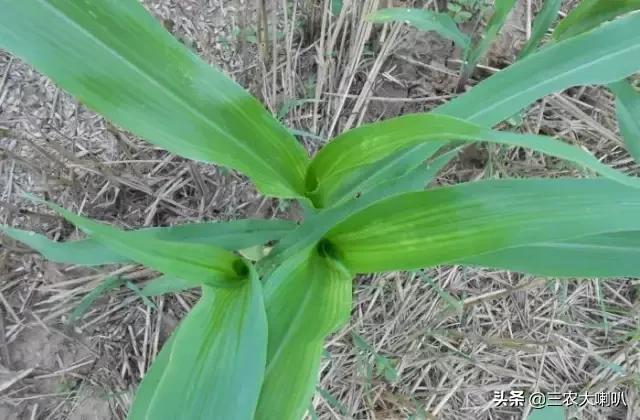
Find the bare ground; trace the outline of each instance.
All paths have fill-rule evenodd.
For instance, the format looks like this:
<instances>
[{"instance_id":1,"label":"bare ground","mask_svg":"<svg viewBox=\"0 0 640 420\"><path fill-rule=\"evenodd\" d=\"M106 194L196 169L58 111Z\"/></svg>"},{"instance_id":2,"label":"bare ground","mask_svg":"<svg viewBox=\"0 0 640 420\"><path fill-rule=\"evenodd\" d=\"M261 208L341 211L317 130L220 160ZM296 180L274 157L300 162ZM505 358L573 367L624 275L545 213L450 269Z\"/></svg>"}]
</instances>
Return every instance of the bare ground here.
<instances>
[{"instance_id":1,"label":"bare ground","mask_svg":"<svg viewBox=\"0 0 640 420\"><path fill-rule=\"evenodd\" d=\"M627 407L574 407L571 414L580 419L633 419L638 417L638 304L636 279L586 280L545 279L515 273L454 266L413 273L395 273L357 278L351 323L329 341L320 386L312 406L321 419L403 419L407 418L480 419L525 419L530 407L494 407L494 391L625 391ZM245 178L231 171L189 162L155 148L103 120L18 59L0 51L0 223L32 229L58 240L76 239L80 234L57 216L22 199L21 194L29 191L53 200L71 210L128 228L247 217L299 217L289 203L260 197ZM241 34L255 32L256 15L246 1L155 0L144 3L181 40L250 89L276 114L292 99L309 99L290 108L284 122L325 139L361 123L410 112L428 110L451 98L457 82L459 51L435 35L420 33L399 25L372 28L360 18L388 2L382 0L347 1L340 17L322 12L324 2L295 2L295 9L284 14L281 2L277 2L278 30L273 30L267 53ZM68 325L69 313L82 298L108 275L121 274L140 284L154 274L138 266L91 269L51 264L18 243L0 237L0 419L123 419L136 386L165 339L198 297L192 292L154 298L156 309L149 307L126 287L104 295L75 326ZM517 131L555 135L586 148L611 165L635 174L639 171L621 145L608 92L588 86L548 97L529 109ZM525 149L482 146L470 147L437 178L441 184L486 178L537 176L551 177L582 176L574 168ZM524 40L539 1L520 0L503 36L476 74L471 84L513 61L517 48ZM305 145L313 152L323 140L304 137ZM275 6L268 4L272 20Z\"/></svg>"}]
</instances>

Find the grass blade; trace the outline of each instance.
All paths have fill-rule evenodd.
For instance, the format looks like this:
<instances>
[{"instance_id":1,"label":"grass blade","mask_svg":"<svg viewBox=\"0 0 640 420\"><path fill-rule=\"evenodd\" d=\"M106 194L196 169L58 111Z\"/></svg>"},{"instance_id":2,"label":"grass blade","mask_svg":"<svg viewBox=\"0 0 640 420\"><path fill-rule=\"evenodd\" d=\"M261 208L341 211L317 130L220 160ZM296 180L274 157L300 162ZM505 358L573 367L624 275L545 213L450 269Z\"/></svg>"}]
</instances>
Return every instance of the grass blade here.
<instances>
[{"instance_id":1,"label":"grass blade","mask_svg":"<svg viewBox=\"0 0 640 420\"><path fill-rule=\"evenodd\" d=\"M122 232L123 235L149 241L157 240L208 245L213 245L231 251L242 249L279 239L298 226L293 222L284 220L253 220L249 219L226 222L210 222L186 224L171 227L147 228ZM42 235L5 226L0 226L0 232L31 247L51 261L86 266L132 262L127 253L119 252L94 239L87 239L62 242L53 241Z\"/></svg>"},{"instance_id":2,"label":"grass blade","mask_svg":"<svg viewBox=\"0 0 640 420\"><path fill-rule=\"evenodd\" d=\"M86 2L59 0L40 0L26 1L0 0L0 46L27 61L85 104L117 124L157 145L182 156L195 160L215 163L238 170L248 175L263 193L283 197L298 197L303 191L303 180L308 158L304 149L287 130L268 113L260 103L234 82L199 58L167 32L144 8L137 0L110 0Z\"/></svg>"},{"instance_id":3,"label":"grass blade","mask_svg":"<svg viewBox=\"0 0 640 420\"><path fill-rule=\"evenodd\" d=\"M539 243L556 242L573 238L609 232L640 230L640 190L631 188L606 180L503 180L471 183L400 195L377 203L351 216L330 231L326 237L335 247L346 267L353 272L373 272L399 270L409 270L441 264L453 263L500 250Z\"/></svg>"},{"instance_id":4,"label":"grass blade","mask_svg":"<svg viewBox=\"0 0 640 420\"><path fill-rule=\"evenodd\" d=\"M70 322L75 322L81 319L93 303L101 296L109 291L119 287L126 283L126 279L116 276L111 276L106 278L96 287L83 297L81 301L76 306L70 315Z\"/></svg>"},{"instance_id":5,"label":"grass blade","mask_svg":"<svg viewBox=\"0 0 640 420\"><path fill-rule=\"evenodd\" d=\"M202 298L182 322L167 343L141 383L128 418L132 420L164 418L217 418L243 420L253 418L264 375L267 343L267 325L261 283L253 271L240 287L229 289L215 289L204 285Z\"/></svg>"},{"instance_id":6,"label":"grass blade","mask_svg":"<svg viewBox=\"0 0 640 420\"><path fill-rule=\"evenodd\" d=\"M553 33L554 39L559 41L565 39L581 34L621 15L640 9L640 0L582 0L558 25Z\"/></svg>"},{"instance_id":7,"label":"grass blade","mask_svg":"<svg viewBox=\"0 0 640 420\"><path fill-rule=\"evenodd\" d=\"M629 152L636 162L640 162L640 93L630 84L626 80L622 80L615 83L609 84L608 86L616 96L616 115L621 135Z\"/></svg>"},{"instance_id":8,"label":"grass blade","mask_svg":"<svg viewBox=\"0 0 640 420\"><path fill-rule=\"evenodd\" d=\"M447 13L439 13L424 9L400 8L386 8L381 9L367 17L368 21L376 23L404 22L421 31L435 31L443 37L451 40L464 50L469 49L470 40L468 36L459 30L453 19Z\"/></svg>"},{"instance_id":9,"label":"grass blade","mask_svg":"<svg viewBox=\"0 0 640 420\"><path fill-rule=\"evenodd\" d=\"M492 43L494 42L505 23L508 16L515 4L515 0L495 0L494 8L494 12L489 21L485 30L480 39L467 50L458 85L458 91L461 91L469 78L472 74L477 64L487 52Z\"/></svg>"},{"instance_id":10,"label":"grass blade","mask_svg":"<svg viewBox=\"0 0 640 420\"><path fill-rule=\"evenodd\" d=\"M562 0L545 0L541 10L535 19L531 33L531 36L518 55L518 60L522 59L535 51L538 46L539 46L545 35L556 19L562 3Z\"/></svg>"}]
</instances>

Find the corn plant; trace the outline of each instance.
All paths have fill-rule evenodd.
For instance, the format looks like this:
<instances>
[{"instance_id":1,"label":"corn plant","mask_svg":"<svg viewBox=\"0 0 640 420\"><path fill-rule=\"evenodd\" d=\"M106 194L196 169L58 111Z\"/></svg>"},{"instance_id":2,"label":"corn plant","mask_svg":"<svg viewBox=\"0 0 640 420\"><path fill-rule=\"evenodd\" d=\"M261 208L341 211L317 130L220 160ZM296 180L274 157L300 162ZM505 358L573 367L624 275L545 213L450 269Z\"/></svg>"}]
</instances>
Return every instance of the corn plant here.
<instances>
[{"instance_id":1,"label":"corn plant","mask_svg":"<svg viewBox=\"0 0 640 420\"><path fill-rule=\"evenodd\" d=\"M0 0L0 46L33 65L78 99L119 126L177 155L234 169L246 175L263 195L298 200L308 211L301 225L285 220L239 220L226 223L201 223L126 231L91 220L48 202L50 207L87 234L85 239L58 243L40 235L5 226L2 232L36 249L53 261L85 266L137 262L163 274L142 290L147 295L188 288L201 288L203 296L170 337L144 377L129 413L129 419L301 419L314 392L325 338L349 321L354 274L417 269L443 264L466 264L563 277L640 276L640 180L615 170L582 149L554 138L494 130L490 128L544 96L577 85L618 83L640 69L640 13L631 13L545 46L431 112L406 115L352 129L335 137L311 158L293 135L248 93L170 36L136 0ZM460 144L488 142L529 148L584 168L593 176L573 179L498 179L426 188L438 171L455 156ZM627 91L622 98L629 142L637 142L637 109L635 92ZM275 242L258 261L249 261L238 251Z\"/></svg>"}]
</instances>

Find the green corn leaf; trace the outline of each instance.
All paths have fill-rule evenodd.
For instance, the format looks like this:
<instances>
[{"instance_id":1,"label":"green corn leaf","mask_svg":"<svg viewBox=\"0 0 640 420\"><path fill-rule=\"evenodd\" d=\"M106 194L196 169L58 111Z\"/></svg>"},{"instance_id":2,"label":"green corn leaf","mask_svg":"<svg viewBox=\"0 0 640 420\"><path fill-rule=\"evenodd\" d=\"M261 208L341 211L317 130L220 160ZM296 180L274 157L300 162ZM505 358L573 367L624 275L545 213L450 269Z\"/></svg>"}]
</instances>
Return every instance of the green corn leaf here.
<instances>
[{"instance_id":1,"label":"green corn leaf","mask_svg":"<svg viewBox=\"0 0 640 420\"><path fill-rule=\"evenodd\" d=\"M435 109L435 113L457 117L482 126L492 126L510 117L530 104L546 95L579 85L606 84L620 80L640 70L640 13L632 13L590 31L555 44L547 46L488 78L461 96Z\"/></svg>"},{"instance_id":2,"label":"green corn leaf","mask_svg":"<svg viewBox=\"0 0 640 420\"><path fill-rule=\"evenodd\" d=\"M630 231L628 232L615 232L545 243L539 243L518 247L503 249L498 251L457 260L457 264L470 265L515 271L543 276L564 277L640 277L640 231Z\"/></svg>"},{"instance_id":3,"label":"green corn leaf","mask_svg":"<svg viewBox=\"0 0 640 420\"><path fill-rule=\"evenodd\" d=\"M274 247L269 255L259 263L259 271L268 273L278 265L297 254L300 249L304 249L319 241L331 228L358 212L381 200L411 191L422 191L425 187L450 159L452 154L457 152L454 150L435 159L431 162L416 168L399 177L390 179L365 190L360 197L353 198L346 202L310 216L306 222L286 236Z\"/></svg>"},{"instance_id":4,"label":"green corn leaf","mask_svg":"<svg viewBox=\"0 0 640 420\"><path fill-rule=\"evenodd\" d=\"M134 237L116 228L79 216L51 203L47 203L32 196L35 201L43 202L93 238L116 252L126 254L132 260L167 274L177 276L196 285L205 284L221 287L237 287L241 278L245 276L249 267L243 260L228 251L216 246L197 244L173 242Z\"/></svg>"},{"instance_id":5,"label":"green corn leaf","mask_svg":"<svg viewBox=\"0 0 640 420\"><path fill-rule=\"evenodd\" d=\"M308 158L302 146L250 95L237 84L199 58L167 32L143 7L137 0L72 1L62 0L36 0L28 1L0 0L0 47L24 59L91 108L123 127L157 145L182 156L200 161L215 163L241 171L250 176L262 193L283 197L298 197L303 191L303 179Z\"/></svg>"},{"instance_id":6,"label":"green corn leaf","mask_svg":"<svg viewBox=\"0 0 640 420\"><path fill-rule=\"evenodd\" d=\"M443 37L452 40L461 48L465 50L469 47L470 41L469 37L458 29L457 25L449 15L445 13L439 13L424 9L400 8L386 8L378 11L368 16L367 20L375 23L404 22L422 31L435 31Z\"/></svg>"},{"instance_id":7,"label":"green corn leaf","mask_svg":"<svg viewBox=\"0 0 640 420\"><path fill-rule=\"evenodd\" d=\"M249 219L226 222L208 222L187 224L170 227L148 228L123 232L122 234L142 240L156 240L209 245L213 245L231 251L247 248L256 245L260 245L273 240L278 240L297 226L294 222L283 220L253 220ZM132 260L126 252L119 252L94 239L87 239L64 242L53 241L42 235L5 226L0 226L0 231L10 237L24 243L43 255L50 261L87 266L131 262Z\"/></svg>"},{"instance_id":8,"label":"green corn leaf","mask_svg":"<svg viewBox=\"0 0 640 420\"><path fill-rule=\"evenodd\" d=\"M142 295L146 297L157 296L169 293L174 293L196 287L193 283L175 276L163 275L153 279L147 283L145 285L141 291Z\"/></svg>"},{"instance_id":9,"label":"green corn leaf","mask_svg":"<svg viewBox=\"0 0 640 420\"><path fill-rule=\"evenodd\" d=\"M616 96L616 114L621 135L629 152L636 162L640 162L640 93L630 84L624 80L607 85Z\"/></svg>"},{"instance_id":10,"label":"green corn leaf","mask_svg":"<svg viewBox=\"0 0 640 420\"><path fill-rule=\"evenodd\" d=\"M477 182L400 195L377 203L352 216L332 229L326 236L347 268L352 272L372 272L414 269L455 262L488 253L519 246L558 241L610 232L640 230L640 190L602 179L584 180L513 180Z\"/></svg>"},{"instance_id":11,"label":"green corn leaf","mask_svg":"<svg viewBox=\"0 0 640 420\"><path fill-rule=\"evenodd\" d=\"M371 164L367 164L360 168L349 173L346 178L337 183L334 191L329 191L326 198L316 197L323 202L318 203L320 207L325 207L329 202L333 206L340 204L374 187L391 179L395 179L404 175L418 166L424 161L434 155L439 150L439 145L425 143L395 152L380 160Z\"/></svg>"},{"instance_id":12,"label":"green corn leaf","mask_svg":"<svg viewBox=\"0 0 640 420\"><path fill-rule=\"evenodd\" d=\"M431 141L438 147L441 140L458 140L467 142L486 141L514 146L526 147L587 167L602 175L628 185L640 186L640 179L629 177L603 164L594 157L578 148L548 137L495 131L471 124L459 119L443 115L429 114L414 114L395 118L385 121L359 127L337 137L317 154L310 165L308 185L315 188L313 199L320 206L326 203L325 197L331 195L333 189L342 185L342 178L362 166L373 163L397 151Z\"/></svg>"},{"instance_id":13,"label":"green corn leaf","mask_svg":"<svg viewBox=\"0 0 640 420\"><path fill-rule=\"evenodd\" d=\"M561 40L569 38L590 30L600 25L621 15L640 9L640 0L582 0L558 25L554 31L553 36L555 40Z\"/></svg>"},{"instance_id":14,"label":"green corn leaf","mask_svg":"<svg viewBox=\"0 0 640 420\"><path fill-rule=\"evenodd\" d=\"M494 8L494 12L489 21L485 30L480 39L469 48L465 58L460 78L461 83L465 83L472 73L478 63L487 52L492 43L494 42L505 23L509 14L515 5L515 0L495 0Z\"/></svg>"},{"instance_id":15,"label":"green corn leaf","mask_svg":"<svg viewBox=\"0 0 640 420\"><path fill-rule=\"evenodd\" d=\"M191 223L169 227L147 228L136 231L130 231L142 237L168 241L215 245L228 250L236 250L245 248L278 239L296 227L296 223L288 220L266 219L246 219L223 222L213 222Z\"/></svg>"},{"instance_id":16,"label":"green corn leaf","mask_svg":"<svg viewBox=\"0 0 640 420\"><path fill-rule=\"evenodd\" d=\"M253 418L264 376L267 344L267 324L261 284L252 270L248 278L241 287L220 289L203 286L203 297L182 322L162 350L141 383L129 415L129 420L150 419L207 419L212 418L245 420Z\"/></svg>"},{"instance_id":17,"label":"green corn leaf","mask_svg":"<svg viewBox=\"0 0 640 420\"><path fill-rule=\"evenodd\" d=\"M459 148L450 151L441 155L427 163L422 164L418 167L414 168L403 175L374 185L365 190L363 194L369 197L380 197L375 200L376 201L403 193L415 191L422 191L427 187L450 160L452 156L458 153Z\"/></svg>"},{"instance_id":18,"label":"green corn leaf","mask_svg":"<svg viewBox=\"0 0 640 420\"><path fill-rule=\"evenodd\" d=\"M136 390L134 400L127 417L128 420L136 420L140 419L149 420L151 419L145 416L145 411L149 408L157 390L161 386L171 358L173 346L178 332L182 324L180 324L164 344L149 368L146 371L141 383ZM186 323L189 315L181 322Z\"/></svg>"},{"instance_id":19,"label":"green corn leaf","mask_svg":"<svg viewBox=\"0 0 640 420\"><path fill-rule=\"evenodd\" d=\"M294 257L289 259L268 277L265 284L265 300L269 329L268 334L269 338L265 376L255 420L300 420L308 407L317 382L318 370L326 336L341 327L350 318L352 289L351 274L338 262L331 257L331 245L323 242L313 249L300 252Z\"/></svg>"},{"instance_id":20,"label":"green corn leaf","mask_svg":"<svg viewBox=\"0 0 640 420\"><path fill-rule=\"evenodd\" d=\"M545 35L556 19L562 3L562 0L545 0L541 10L535 19L531 33L531 36L518 55L518 59L523 59L537 49Z\"/></svg>"}]
</instances>

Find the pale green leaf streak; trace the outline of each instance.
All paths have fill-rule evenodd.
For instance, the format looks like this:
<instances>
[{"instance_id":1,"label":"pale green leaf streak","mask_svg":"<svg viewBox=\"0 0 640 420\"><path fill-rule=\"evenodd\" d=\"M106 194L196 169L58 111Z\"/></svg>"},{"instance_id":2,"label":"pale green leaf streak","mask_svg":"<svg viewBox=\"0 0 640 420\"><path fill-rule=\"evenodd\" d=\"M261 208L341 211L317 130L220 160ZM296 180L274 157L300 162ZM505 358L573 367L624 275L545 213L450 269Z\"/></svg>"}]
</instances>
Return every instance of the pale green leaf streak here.
<instances>
[{"instance_id":1,"label":"pale green leaf streak","mask_svg":"<svg viewBox=\"0 0 640 420\"><path fill-rule=\"evenodd\" d=\"M625 79L608 85L616 96L616 114L621 135L629 152L636 162L640 162L640 93L630 84Z\"/></svg>"},{"instance_id":2,"label":"pale green leaf streak","mask_svg":"<svg viewBox=\"0 0 640 420\"><path fill-rule=\"evenodd\" d=\"M205 284L222 287L237 287L240 283L242 278L247 274L248 266L243 260L230 252L216 246L197 244L171 242L167 241L133 237L118 229L77 215L54 204L45 202L35 197L31 197L33 200L44 203L98 241L119 253L123 253L133 260L169 275L174 275L197 284Z\"/></svg>"},{"instance_id":3,"label":"pale green leaf streak","mask_svg":"<svg viewBox=\"0 0 640 420\"><path fill-rule=\"evenodd\" d=\"M326 236L335 246L345 265L351 272L372 272L414 269L442 264L448 264L504 249L539 243L556 242L578 237L614 232L640 230L640 190L602 179L578 180L535 180L484 181L405 194L381 201L350 217L332 229Z\"/></svg>"},{"instance_id":4,"label":"pale green leaf streak","mask_svg":"<svg viewBox=\"0 0 640 420\"><path fill-rule=\"evenodd\" d=\"M553 33L553 38L559 41L575 36L590 30L600 25L621 15L640 9L640 0L582 0L558 25Z\"/></svg>"},{"instance_id":5,"label":"pale green leaf streak","mask_svg":"<svg viewBox=\"0 0 640 420\"><path fill-rule=\"evenodd\" d=\"M401 22L405 22L419 30L424 31L435 31L443 37L452 40L461 48L465 50L469 47L470 41L469 37L458 29L457 25L449 15L445 13L440 13L424 9L400 8L386 8L377 11L367 17L368 21L376 23Z\"/></svg>"},{"instance_id":6,"label":"pale green leaf streak","mask_svg":"<svg viewBox=\"0 0 640 420\"><path fill-rule=\"evenodd\" d=\"M265 300L269 330L266 373L255 420L300 420L308 407L316 385L319 365L326 336L341 327L349 318L351 309L352 289L351 274L337 261L327 254L332 252L320 243L319 247L304 250L286 261L267 278L265 285Z\"/></svg>"},{"instance_id":7,"label":"pale green leaf streak","mask_svg":"<svg viewBox=\"0 0 640 420\"><path fill-rule=\"evenodd\" d=\"M213 222L193 223L168 227L157 227L126 231L120 233L142 240L162 241L212 245L231 251L247 248L256 245L260 245L273 240L277 240L297 227L294 222L285 220L270 220L249 219L224 222ZM31 247L51 261L79 265L89 266L130 262L133 260L124 252L119 252L94 239L86 239L63 242L53 241L42 235L5 226L0 226L0 232Z\"/></svg>"},{"instance_id":8,"label":"pale green leaf streak","mask_svg":"<svg viewBox=\"0 0 640 420\"><path fill-rule=\"evenodd\" d=\"M262 105L238 85L202 60L174 38L135 0L72 1L64 0L38 0L26 1L0 0L0 46L27 61L81 101L117 124L161 147L187 158L215 163L241 171L248 175L263 193L283 197L299 197L303 191L303 181L308 159L306 152L293 136L264 109Z\"/></svg>"},{"instance_id":9,"label":"pale green leaf streak","mask_svg":"<svg viewBox=\"0 0 640 420\"><path fill-rule=\"evenodd\" d=\"M203 287L203 296L179 326L161 352L140 385L128 419L133 420L178 419L208 419L215 418L235 420L253 419L264 377L267 343L267 323L261 284L253 269L241 287L230 289Z\"/></svg>"}]
</instances>

